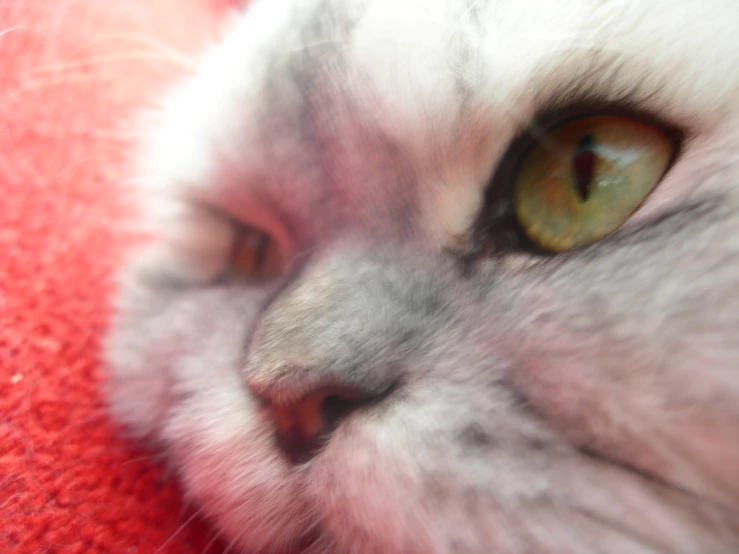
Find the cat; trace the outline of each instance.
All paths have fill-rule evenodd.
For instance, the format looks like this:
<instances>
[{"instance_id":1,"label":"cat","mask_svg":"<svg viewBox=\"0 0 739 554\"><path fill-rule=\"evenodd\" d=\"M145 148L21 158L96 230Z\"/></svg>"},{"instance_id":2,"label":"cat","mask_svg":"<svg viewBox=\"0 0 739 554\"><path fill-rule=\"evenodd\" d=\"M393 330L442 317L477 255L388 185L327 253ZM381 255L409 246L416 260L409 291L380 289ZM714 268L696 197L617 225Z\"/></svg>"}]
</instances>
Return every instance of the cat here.
<instances>
[{"instance_id":1,"label":"cat","mask_svg":"<svg viewBox=\"0 0 739 554\"><path fill-rule=\"evenodd\" d=\"M231 545L250 553L289 551L346 554L739 553L739 4L734 0L257 0L239 9L227 31L185 78L144 119L131 181L138 209L136 226L148 236L123 264L106 351L111 414L134 436L160 447L193 498Z\"/></svg>"}]
</instances>

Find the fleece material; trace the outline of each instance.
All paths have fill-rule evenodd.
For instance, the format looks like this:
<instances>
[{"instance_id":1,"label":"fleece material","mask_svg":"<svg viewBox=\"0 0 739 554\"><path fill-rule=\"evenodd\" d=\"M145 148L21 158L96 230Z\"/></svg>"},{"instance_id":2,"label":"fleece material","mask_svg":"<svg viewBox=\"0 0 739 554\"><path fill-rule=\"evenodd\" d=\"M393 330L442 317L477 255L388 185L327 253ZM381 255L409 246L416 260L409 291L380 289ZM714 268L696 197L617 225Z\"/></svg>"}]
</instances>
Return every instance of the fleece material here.
<instances>
[{"instance_id":1,"label":"fleece material","mask_svg":"<svg viewBox=\"0 0 739 554\"><path fill-rule=\"evenodd\" d=\"M219 553L225 549L205 522L200 521L153 453L126 441L107 417L100 386L106 376L101 363L101 342L108 321L114 271L129 240L119 229L126 214L124 175L130 153L129 116L146 105L184 70L192 54L217 35L230 0L0 0L0 554L86 553L157 554Z\"/></svg>"}]
</instances>

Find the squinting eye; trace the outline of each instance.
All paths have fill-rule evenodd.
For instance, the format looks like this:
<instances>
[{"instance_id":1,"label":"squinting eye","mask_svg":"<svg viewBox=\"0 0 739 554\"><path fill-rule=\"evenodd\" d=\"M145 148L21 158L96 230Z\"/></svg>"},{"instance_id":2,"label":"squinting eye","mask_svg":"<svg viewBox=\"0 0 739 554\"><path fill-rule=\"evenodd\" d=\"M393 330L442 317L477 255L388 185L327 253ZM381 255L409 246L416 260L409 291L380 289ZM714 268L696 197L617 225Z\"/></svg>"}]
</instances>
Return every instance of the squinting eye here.
<instances>
[{"instance_id":1,"label":"squinting eye","mask_svg":"<svg viewBox=\"0 0 739 554\"><path fill-rule=\"evenodd\" d=\"M553 252L559 252L589 244L602 238L622 225L642 204L662 178L675 153L677 143L659 128L630 119L612 116L595 116L570 120L554 128L526 155L516 174L514 185L514 204L517 218L526 235L540 247Z\"/></svg>"},{"instance_id":2,"label":"squinting eye","mask_svg":"<svg viewBox=\"0 0 739 554\"><path fill-rule=\"evenodd\" d=\"M231 254L231 267L233 272L241 278L251 282L265 282L282 274L285 268L285 263L277 243L271 236L254 228L246 227L240 229L234 242Z\"/></svg>"}]
</instances>

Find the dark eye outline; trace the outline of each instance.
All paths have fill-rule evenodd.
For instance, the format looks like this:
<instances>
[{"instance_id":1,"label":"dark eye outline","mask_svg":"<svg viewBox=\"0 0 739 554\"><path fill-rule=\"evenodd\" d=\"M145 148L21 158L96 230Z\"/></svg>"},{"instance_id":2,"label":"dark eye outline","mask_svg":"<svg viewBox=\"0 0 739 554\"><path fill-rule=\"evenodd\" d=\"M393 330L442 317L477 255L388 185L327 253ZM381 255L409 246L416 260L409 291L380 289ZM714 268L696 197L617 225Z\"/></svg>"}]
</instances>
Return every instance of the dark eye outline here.
<instances>
[{"instance_id":1,"label":"dark eye outline","mask_svg":"<svg viewBox=\"0 0 739 554\"><path fill-rule=\"evenodd\" d=\"M627 105L602 104L589 102L572 105L564 109L545 110L533 119L533 123L519 134L509 145L485 187L483 205L472 227L470 235L471 246L462 257L471 258L488 257L511 252L527 253L540 257L551 257L563 254L549 251L537 245L527 236L518 220L513 201L516 175L527 154L540 142L540 137L549 133L557 127L575 119L587 117L614 116L633 120L659 129L673 144L674 152L661 179L669 172L681 155L686 133L678 125L665 121L646 111ZM585 246L567 251L577 251ZM659 182L654 190L659 189Z\"/></svg>"}]
</instances>

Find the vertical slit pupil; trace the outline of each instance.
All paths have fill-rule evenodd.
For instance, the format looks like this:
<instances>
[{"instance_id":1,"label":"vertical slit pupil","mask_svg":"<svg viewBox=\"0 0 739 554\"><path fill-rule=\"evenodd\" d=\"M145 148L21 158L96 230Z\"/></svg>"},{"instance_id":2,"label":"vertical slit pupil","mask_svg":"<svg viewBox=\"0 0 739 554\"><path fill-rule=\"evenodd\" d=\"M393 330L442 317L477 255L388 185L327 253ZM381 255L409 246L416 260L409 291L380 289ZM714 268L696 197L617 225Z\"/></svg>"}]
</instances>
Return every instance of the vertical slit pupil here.
<instances>
[{"instance_id":1,"label":"vertical slit pupil","mask_svg":"<svg viewBox=\"0 0 739 554\"><path fill-rule=\"evenodd\" d=\"M588 134L580 139L575 149L572 167L574 179L574 187L578 194L582 202L587 201L592 191L592 183L595 171L596 154L592 151L596 143L592 134Z\"/></svg>"}]
</instances>

